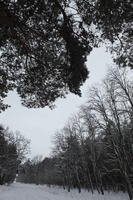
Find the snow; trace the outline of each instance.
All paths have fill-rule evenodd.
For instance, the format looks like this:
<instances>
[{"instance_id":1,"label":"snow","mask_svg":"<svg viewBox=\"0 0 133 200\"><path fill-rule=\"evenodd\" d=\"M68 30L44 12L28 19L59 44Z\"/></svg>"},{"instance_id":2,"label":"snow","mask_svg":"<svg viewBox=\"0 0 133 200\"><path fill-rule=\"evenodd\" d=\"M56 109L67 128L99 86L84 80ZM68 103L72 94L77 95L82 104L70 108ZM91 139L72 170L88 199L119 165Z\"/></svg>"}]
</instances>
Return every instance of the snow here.
<instances>
[{"instance_id":1,"label":"snow","mask_svg":"<svg viewBox=\"0 0 133 200\"><path fill-rule=\"evenodd\" d=\"M98 195L96 191L94 195L91 194L91 193L84 190L79 194L77 190L73 190L70 192L66 192L68 191L61 189L63 188L56 187L52 187L50 188L46 186L44 186L29 184L15 183L9 186L0 186L0 200L128 200L128 195L126 194L121 192L117 193L110 192L106 192L105 195Z\"/></svg>"}]
</instances>

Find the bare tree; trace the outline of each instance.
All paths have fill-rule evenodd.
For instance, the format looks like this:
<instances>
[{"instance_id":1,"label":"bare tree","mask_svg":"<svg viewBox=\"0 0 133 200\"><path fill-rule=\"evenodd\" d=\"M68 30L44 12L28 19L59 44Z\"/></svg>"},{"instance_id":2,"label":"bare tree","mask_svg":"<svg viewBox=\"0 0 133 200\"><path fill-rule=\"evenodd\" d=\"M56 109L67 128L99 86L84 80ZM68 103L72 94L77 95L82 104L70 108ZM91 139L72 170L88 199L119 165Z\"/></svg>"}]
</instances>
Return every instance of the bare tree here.
<instances>
[{"instance_id":1,"label":"bare tree","mask_svg":"<svg viewBox=\"0 0 133 200\"><path fill-rule=\"evenodd\" d=\"M133 190L131 182L130 177L131 168L129 164L129 160L132 158L129 158L125 149L125 135L123 134L123 130L125 119L129 124L129 119L127 114L132 105L132 100L130 95L131 95L128 89L126 79L122 82L122 78L119 73L114 73L114 71L110 71L110 73L106 80L104 80L104 83L102 87L102 92L99 88L94 88L91 90L91 94L88 101L88 106L99 118L98 122L99 120L100 127L104 130L111 140L112 148L114 151L115 157L113 158L117 159L117 161L119 165L119 169L121 174L125 181L125 186L128 192L130 199L132 199L133 197ZM124 109L127 107L128 105L128 109ZM127 98L123 98L123 96L125 97Z\"/></svg>"}]
</instances>

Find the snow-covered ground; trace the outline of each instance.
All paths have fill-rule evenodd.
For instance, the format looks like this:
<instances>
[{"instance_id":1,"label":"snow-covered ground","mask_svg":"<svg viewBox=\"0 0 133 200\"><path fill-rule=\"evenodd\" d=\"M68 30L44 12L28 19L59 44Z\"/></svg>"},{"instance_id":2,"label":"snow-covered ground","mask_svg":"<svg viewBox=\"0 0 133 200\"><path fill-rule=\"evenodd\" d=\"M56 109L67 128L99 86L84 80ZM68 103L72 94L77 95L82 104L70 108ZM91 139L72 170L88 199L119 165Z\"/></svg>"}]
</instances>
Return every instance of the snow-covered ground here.
<instances>
[{"instance_id":1,"label":"snow-covered ground","mask_svg":"<svg viewBox=\"0 0 133 200\"><path fill-rule=\"evenodd\" d=\"M61 188L56 187L52 187L50 188L46 186L38 186L30 184L27 184L15 183L10 186L0 186L0 200L128 200L128 198L127 194L121 193L111 193L113 192L107 193L103 196L104 195L99 195L96 193L93 195L83 190L80 194L76 191L78 190L73 190L69 193Z\"/></svg>"}]
</instances>

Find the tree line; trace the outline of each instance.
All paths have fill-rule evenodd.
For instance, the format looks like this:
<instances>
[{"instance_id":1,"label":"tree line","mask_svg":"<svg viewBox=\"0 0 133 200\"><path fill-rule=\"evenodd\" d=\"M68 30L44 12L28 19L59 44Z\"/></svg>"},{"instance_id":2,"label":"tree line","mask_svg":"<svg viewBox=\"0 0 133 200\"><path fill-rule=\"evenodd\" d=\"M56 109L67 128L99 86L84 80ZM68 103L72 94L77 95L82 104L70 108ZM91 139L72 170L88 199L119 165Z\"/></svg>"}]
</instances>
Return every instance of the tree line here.
<instances>
[{"instance_id":1,"label":"tree line","mask_svg":"<svg viewBox=\"0 0 133 200\"><path fill-rule=\"evenodd\" d=\"M120 70L114 67L109 69L106 77L99 87L94 86L90 88L87 103L81 107L77 115L71 118L62 130L56 132L54 138L54 146L51 157L42 160L36 159L26 161L23 165L20 166L18 180L23 182L27 182L41 184L50 184L60 185L69 190L73 188L78 188L79 193L83 187L94 193L95 190L102 194L107 190L119 191L120 190L128 192L130 200L133 199L133 120L133 83L130 79L126 70Z\"/></svg>"}]
</instances>

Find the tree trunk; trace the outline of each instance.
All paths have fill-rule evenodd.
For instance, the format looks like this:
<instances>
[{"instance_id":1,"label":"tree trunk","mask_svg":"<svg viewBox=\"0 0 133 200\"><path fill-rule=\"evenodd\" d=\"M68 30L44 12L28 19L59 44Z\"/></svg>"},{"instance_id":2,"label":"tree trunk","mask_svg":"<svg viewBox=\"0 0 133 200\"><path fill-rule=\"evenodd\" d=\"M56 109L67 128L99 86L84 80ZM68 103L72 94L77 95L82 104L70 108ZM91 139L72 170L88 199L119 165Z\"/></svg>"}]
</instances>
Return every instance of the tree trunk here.
<instances>
[{"instance_id":1,"label":"tree trunk","mask_svg":"<svg viewBox=\"0 0 133 200\"><path fill-rule=\"evenodd\" d=\"M89 178L90 186L92 194L94 193L94 190L92 181L89 168L88 169L87 180L88 178L88 176L89 174Z\"/></svg>"},{"instance_id":2,"label":"tree trunk","mask_svg":"<svg viewBox=\"0 0 133 200\"><path fill-rule=\"evenodd\" d=\"M78 185L78 190L80 194L81 192L81 186L79 176L77 166L75 170L76 170L76 177Z\"/></svg>"},{"instance_id":3,"label":"tree trunk","mask_svg":"<svg viewBox=\"0 0 133 200\"><path fill-rule=\"evenodd\" d=\"M126 184L126 187L129 197L130 200L133 200L133 188L130 181L128 176L126 172L124 172L124 176Z\"/></svg>"}]
</instances>

